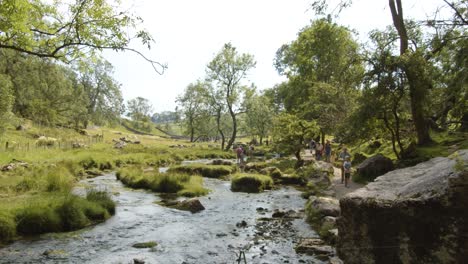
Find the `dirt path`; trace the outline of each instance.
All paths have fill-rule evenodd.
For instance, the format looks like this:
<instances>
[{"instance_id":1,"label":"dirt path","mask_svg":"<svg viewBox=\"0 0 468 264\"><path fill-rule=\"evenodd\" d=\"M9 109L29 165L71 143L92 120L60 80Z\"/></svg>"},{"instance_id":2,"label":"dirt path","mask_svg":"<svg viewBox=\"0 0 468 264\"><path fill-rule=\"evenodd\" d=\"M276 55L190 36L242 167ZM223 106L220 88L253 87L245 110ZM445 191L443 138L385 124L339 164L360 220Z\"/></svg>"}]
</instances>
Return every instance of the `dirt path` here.
<instances>
[{"instance_id":1,"label":"dirt path","mask_svg":"<svg viewBox=\"0 0 468 264\"><path fill-rule=\"evenodd\" d=\"M352 192L364 186L363 184L356 183L351 180L349 183L349 188L346 188L341 182L341 172L340 168L338 168L334 167L334 176L332 181L332 185L336 193L336 198L339 199L348 193ZM311 154L309 150L305 150L305 154L304 152L303 155L304 160L310 160L314 159L313 155Z\"/></svg>"}]
</instances>

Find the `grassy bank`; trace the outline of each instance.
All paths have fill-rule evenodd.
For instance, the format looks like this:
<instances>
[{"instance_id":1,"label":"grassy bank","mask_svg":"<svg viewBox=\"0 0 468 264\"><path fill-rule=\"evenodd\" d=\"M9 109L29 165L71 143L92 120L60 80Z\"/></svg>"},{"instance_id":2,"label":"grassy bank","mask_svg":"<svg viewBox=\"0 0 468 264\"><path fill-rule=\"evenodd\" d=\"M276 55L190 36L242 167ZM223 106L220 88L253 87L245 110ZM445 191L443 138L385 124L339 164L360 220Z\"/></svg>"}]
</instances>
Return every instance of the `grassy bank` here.
<instances>
[{"instance_id":1,"label":"grassy bank","mask_svg":"<svg viewBox=\"0 0 468 264\"><path fill-rule=\"evenodd\" d=\"M183 173L191 175L200 175L204 177L213 178L220 178L234 173L237 169L236 165L231 166L227 165L216 165L194 164L189 164L187 165L177 165L169 168L168 172Z\"/></svg>"},{"instance_id":2,"label":"grassy bank","mask_svg":"<svg viewBox=\"0 0 468 264\"><path fill-rule=\"evenodd\" d=\"M205 195L210 191L203 187L203 179L199 176L177 173L161 173L154 171L149 171L145 172L139 167L130 167L121 169L117 173L117 178L122 181L123 184L132 188L136 188L147 189L155 192L166 193L171 193L187 197L192 197Z\"/></svg>"}]
</instances>

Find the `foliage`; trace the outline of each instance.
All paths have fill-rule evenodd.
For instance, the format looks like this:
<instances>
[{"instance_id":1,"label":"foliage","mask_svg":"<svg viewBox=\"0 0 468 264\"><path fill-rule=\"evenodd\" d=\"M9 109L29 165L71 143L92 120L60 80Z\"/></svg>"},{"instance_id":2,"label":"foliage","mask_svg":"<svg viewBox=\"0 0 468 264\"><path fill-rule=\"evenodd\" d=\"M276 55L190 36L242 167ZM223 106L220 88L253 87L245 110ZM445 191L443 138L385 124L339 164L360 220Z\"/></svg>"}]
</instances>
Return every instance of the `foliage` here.
<instances>
[{"instance_id":1,"label":"foliage","mask_svg":"<svg viewBox=\"0 0 468 264\"><path fill-rule=\"evenodd\" d=\"M128 116L132 118L132 120L137 121L149 121L150 119L151 112L153 111L153 107L151 103L148 99L142 97L138 97L128 101L127 104Z\"/></svg>"},{"instance_id":2,"label":"foliage","mask_svg":"<svg viewBox=\"0 0 468 264\"><path fill-rule=\"evenodd\" d=\"M164 66L147 58L140 52L128 47L130 39L138 39L150 49L153 39L147 31L137 28L138 24L142 22L141 18L133 15L127 10L119 10L117 6L107 1L51 1L5 0L0 3L0 31L4 33L0 35L0 49L7 49L43 58L53 58L68 62L81 58L92 56L98 51L109 49L120 51L128 50L137 53L152 64L156 71L155 65ZM130 27L134 31L127 31ZM132 36L129 32L134 32Z\"/></svg>"},{"instance_id":3,"label":"foliage","mask_svg":"<svg viewBox=\"0 0 468 264\"><path fill-rule=\"evenodd\" d=\"M301 119L295 115L283 113L275 117L273 129L273 134L274 142L276 150L282 153L294 154L299 162L302 160L300 154L300 153L304 148L304 144L305 140L312 138L316 135L318 129L315 122L312 122Z\"/></svg>"},{"instance_id":4,"label":"foliage","mask_svg":"<svg viewBox=\"0 0 468 264\"><path fill-rule=\"evenodd\" d=\"M241 82L246 76L247 72L251 69L255 67L256 64L252 55L248 54L238 54L237 50L230 42L224 45L222 50L216 54L212 61L207 65L207 75L209 80L215 82L217 91L215 94L219 94L225 105L232 121L232 134L226 145L225 150L229 150L235 141L237 132L237 123L236 116L239 111L239 104L242 95Z\"/></svg>"}]
</instances>

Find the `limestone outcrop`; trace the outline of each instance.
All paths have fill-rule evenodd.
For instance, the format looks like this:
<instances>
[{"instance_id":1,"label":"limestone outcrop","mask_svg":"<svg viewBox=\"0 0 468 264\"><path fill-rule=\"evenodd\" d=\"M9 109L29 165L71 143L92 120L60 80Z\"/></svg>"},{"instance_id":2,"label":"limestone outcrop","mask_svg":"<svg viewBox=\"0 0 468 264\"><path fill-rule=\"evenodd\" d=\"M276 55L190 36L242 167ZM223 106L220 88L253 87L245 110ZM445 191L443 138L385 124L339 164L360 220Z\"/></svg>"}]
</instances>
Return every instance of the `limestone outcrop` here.
<instances>
[{"instance_id":1,"label":"limestone outcrop","mask_svg":"<svg viewBox=\"0 0 468 264\"><path fill-rule=\"evenodd\" d=\"M337 251L340 258L347 264L384 264L413 263L437 264L450 263L466 263L468 256L468 150L459 151L458 157L440 158L435 158L412 167L392 171L379 177L373 182L364 187L353 192L340 199L341 216L337 220L339 235L337 243Z\"/></svg>"},{"instance_id":2,"label":"limestone outcrop","mask_svg":"<svg viewBox=\"0 0 468 264\"><path fill-rule=\"evenodd\" d=\"M380 154L376 155L366 159L358 166L357 167L357 173L359 174L365 179L370 181L381 175L382 175L392 170L393 170L394 166L393 165L392 160Z\"/></svg>"}]
</instances>

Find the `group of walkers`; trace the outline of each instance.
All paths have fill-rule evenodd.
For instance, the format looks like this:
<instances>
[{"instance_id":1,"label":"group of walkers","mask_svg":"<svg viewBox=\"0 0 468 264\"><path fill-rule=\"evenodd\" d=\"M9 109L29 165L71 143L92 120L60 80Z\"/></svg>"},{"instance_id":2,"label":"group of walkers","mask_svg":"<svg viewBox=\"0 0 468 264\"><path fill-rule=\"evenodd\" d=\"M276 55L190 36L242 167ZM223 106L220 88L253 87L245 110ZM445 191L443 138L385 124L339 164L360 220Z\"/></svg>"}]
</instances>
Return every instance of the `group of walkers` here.
<instances>
[{"instance_id":1,"label":"group of walkers","mask_svg":"<svg viewBox=\"0 0 468 264\"><path fill-rule=\"evenodd\" d=\"M245 164L248 158L253 156L254 149L254 145L252 143L247 147L246 147L241 144L239 144L235 150L237 158L237 165L238 163L240 167L243 167Z\"/></svg>"},{"instance_id":2,"label":"group of walkers","mask_svg":"<svg viewBox=\"0 0 468 264\"><path fill-rule=\"evenodd\" d=\"M309 148L310 152L314 154L317 161L322 160L323 156L326 162L331 162L332 152L331 144L330 140L326 140L326 144L322 144L312 139L309 143ZM347 188L349 187L349 181L351 174L351 156L346 147L343 147L341 151L338 156L338 160L340 161L341 167L341 183L344 183Z\"/></svg>"}]
</instances>

